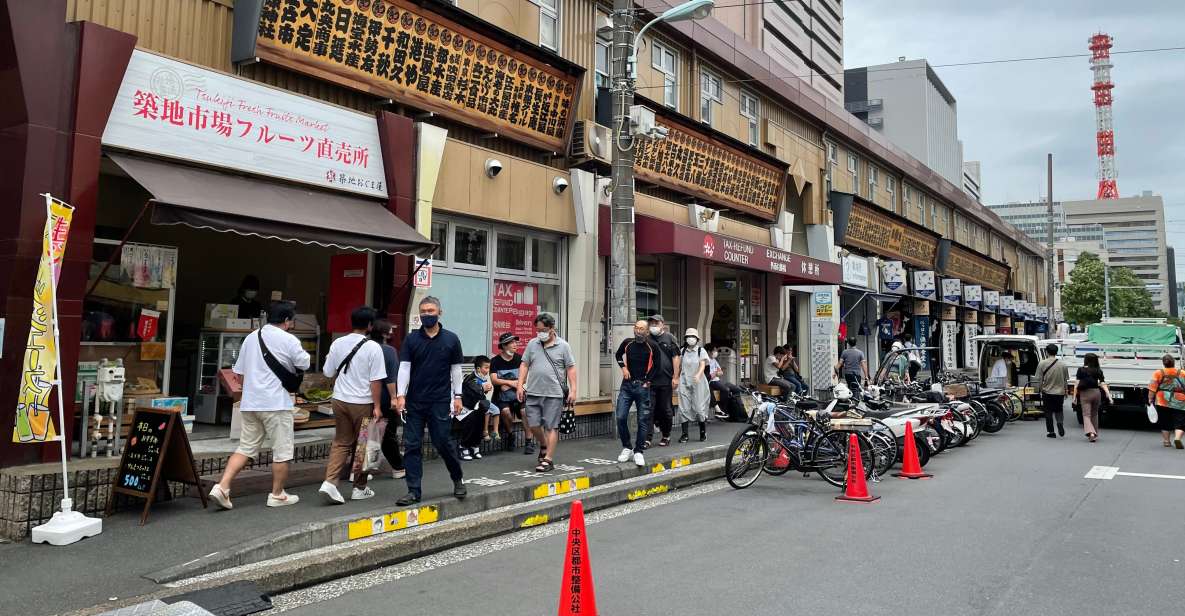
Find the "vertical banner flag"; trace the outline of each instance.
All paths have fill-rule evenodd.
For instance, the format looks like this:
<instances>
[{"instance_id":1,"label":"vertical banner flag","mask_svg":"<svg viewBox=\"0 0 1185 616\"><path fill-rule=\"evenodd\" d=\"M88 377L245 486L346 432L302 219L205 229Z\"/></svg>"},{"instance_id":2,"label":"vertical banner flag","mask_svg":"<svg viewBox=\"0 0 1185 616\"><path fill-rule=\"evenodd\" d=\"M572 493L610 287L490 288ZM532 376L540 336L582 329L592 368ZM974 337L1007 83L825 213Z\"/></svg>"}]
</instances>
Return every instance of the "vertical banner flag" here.
<instances>
[{"instance_id":1,"label":"vertical banner flag","mask_svg":"<svg viewBox=\"0 0 1185 616\"><path fill-rule=\"evenodd\" d=\"M56 318L55 289L59 276L73 210L70 205L46 195L48 217L44 228L42 253L34 285L31 323L22 369L21 384L18 393L13 439L14 443L41 443L54 440L57 436L49 406L50 396L55 378L58 358L53 323Z\"/></svg>"}]
</instances>

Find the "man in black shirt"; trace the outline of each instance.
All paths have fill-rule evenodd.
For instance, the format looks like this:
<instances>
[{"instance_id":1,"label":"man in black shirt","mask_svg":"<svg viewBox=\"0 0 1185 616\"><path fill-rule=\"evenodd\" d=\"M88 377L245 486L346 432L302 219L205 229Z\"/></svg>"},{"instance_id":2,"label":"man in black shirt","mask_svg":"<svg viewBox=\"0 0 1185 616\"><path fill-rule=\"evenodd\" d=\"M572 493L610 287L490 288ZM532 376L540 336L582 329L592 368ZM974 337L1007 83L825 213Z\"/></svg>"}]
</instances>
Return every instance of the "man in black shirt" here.
<instances>
[{"instance_id":1,"label":"man in black shirt","mask_svg":"<svg viewBox=\"0 0 1185 616\"><path fill-rule=\"evenodd\" d=\"M661 431L662 437L658 444L663 447L669 445L673 418L672 400L673 388L677 383L674 375L678 372L681 359L680 352L680 343L667 331L664 317L660 314L655 314L648 318L648 326L650 337L661 351L655 359L659 367L659 372L651 387L651 404L653 424L650 429L644 445L649 448L655 426Z\"/></svg>"},{"instance_id":2,"label":"man in black shirt","mask_svg":"<svg viewBox=\"0 0 1185 616\"><path fill-rule=\"evenodd\" d=\"M634 337L621 342L615 356L622 371L622 381L615 409L616 428L623 447L618 462L627 462L632 456L636 465L645 466L643 452L650 423L650 401L651 389L659 371L658 359L662 352L648 334L646 321L639 320L634 324ZM631 446L628 419L631 403L637 406L637 427L636 442Z\"/></svg>"}]
</instances>

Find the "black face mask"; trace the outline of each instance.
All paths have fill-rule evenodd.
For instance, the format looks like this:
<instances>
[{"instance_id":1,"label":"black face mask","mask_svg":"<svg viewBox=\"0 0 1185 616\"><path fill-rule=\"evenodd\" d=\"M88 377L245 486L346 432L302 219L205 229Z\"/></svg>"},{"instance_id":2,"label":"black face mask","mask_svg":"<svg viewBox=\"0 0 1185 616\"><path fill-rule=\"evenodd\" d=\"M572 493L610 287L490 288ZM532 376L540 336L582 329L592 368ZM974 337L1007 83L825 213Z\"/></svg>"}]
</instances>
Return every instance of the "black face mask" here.
<instances>
[{"instance_id":1,"label":"black face mask","mask_svg":"<svg viewBox=\"0 0 1185 616\"><path fill-rule=\"evenodd\" d=\"M421 315L420 318L423 327L429 329L434 327L438 324L439 316L437 315Z\"/></svg>"}]
</instances>

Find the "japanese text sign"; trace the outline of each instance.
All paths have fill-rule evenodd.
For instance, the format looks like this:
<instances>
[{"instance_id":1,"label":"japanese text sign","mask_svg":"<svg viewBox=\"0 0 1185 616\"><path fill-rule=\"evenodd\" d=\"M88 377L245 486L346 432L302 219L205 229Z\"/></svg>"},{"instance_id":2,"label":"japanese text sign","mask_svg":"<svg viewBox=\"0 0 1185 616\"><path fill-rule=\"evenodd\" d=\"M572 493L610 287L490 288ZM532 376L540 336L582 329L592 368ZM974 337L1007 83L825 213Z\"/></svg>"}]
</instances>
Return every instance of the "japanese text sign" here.
<instances>
[{"instance_id":1,"label":"japanese text sign","mask_svg":"<svg viewBox=\"0 0 1185 616\"><path fill-rule=\"evenodd\" d=\"M426 7L402 0L264 0L256 32L255 57L377 96L387 97L475 126L502 133L552 151L564 151L574 114L581 78L464 27Z\"/></svg>"},{"instance_id":2,"label":"japanese text sign","mask_svg":"<svg viewBox=\"0 0 1185 616\"><path fill-rule=\"evenodd\" d=\"M218 72L202 68L136 49L134 51L102 139L104 145L195 162L376 197L388 196L376 118Z\"/></svg>"},{"instance_id":3,"label":"japanese text sign","mask_svg":"<svg viewBox=\"0 0 1185 616\"><path fill-rule=\"evenodd\" d=\"M933 267L937 251L939 238L925 230L895 219L891 213L858 203L853 203L847 229L843 239L843 245L861 248L876 254L899 259L911 265L922 267Z\"/></svg>"},{"instance_id":4,"label":"japanese text sign","mask_svg":"<svg viewBox=\"0 0 1185 616\"><path fill-rule=\"evenodd\" d=\"M944 271L966 280L970 280L995 289L1004 289L1007 284L1010 270L1007 265L987 259L957 245L952 245Z\"/></svg>"}]
</instances>

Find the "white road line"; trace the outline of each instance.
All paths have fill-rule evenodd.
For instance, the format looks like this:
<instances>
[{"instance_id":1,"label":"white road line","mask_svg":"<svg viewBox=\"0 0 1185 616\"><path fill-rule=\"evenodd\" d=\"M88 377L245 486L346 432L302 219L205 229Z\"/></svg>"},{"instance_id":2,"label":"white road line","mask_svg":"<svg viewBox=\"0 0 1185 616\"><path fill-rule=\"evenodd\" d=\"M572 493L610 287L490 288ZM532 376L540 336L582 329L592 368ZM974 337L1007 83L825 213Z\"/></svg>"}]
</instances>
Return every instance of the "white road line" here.
<instances>
[{"instance_id":1,"label":"white road line","mask_svg":"<svg viewBox=\"0 0 1185 616\"><path fill-rule=\"evenodd\" d=\"M1100 466L1096 465L1089 470L1084 477L1086 479L1110 480L1117 476L1139 477L1165 479L1185 480L1185 476L1179 475L1156 474L1152 473L1123 472L1119 471L1119 467L1107 466Z\"/></svg>"},{"instance_id":2,"label":"white road line","mask_svg":"<svg viewBox=\"0 0 1185 616\"><path fill-rule=\"evenodd\" d=\"M1150 473L1117 472L1116 475L1136 477L1156 478L1163 479L1168 479L1185 480L1185 476L1177 475L1154 474Z\"/></svg>"}]
</instances>

